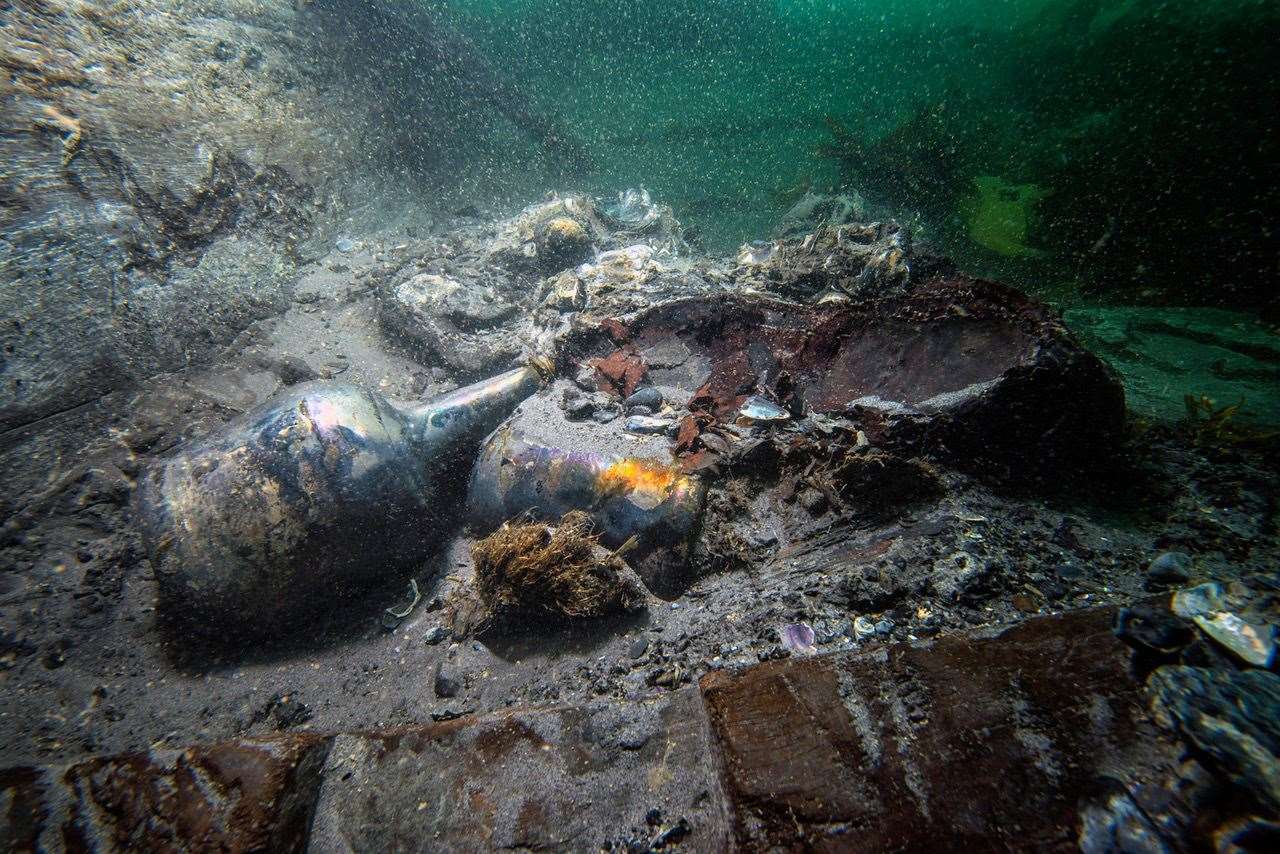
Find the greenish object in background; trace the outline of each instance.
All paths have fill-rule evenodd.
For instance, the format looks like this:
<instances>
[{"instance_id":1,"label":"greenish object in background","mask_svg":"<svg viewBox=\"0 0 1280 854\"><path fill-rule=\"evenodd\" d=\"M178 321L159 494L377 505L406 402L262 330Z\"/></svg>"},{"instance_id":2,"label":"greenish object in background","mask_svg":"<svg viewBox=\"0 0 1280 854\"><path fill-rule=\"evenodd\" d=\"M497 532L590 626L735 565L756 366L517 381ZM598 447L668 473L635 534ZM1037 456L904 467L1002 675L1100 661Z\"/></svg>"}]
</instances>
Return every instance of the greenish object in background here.
<instances>
[{"instance_id":1,"label":"greenish object in background","mask_svg":"<svg viewBox=\"0 0 1280 854\"><path fill-rule=\"evenodd\" d=\"M1280 153L1274 126L1280 79L1272 54L1280 38L1280 4L1265 0L616 0L452 0L441 5L547 113L559 114L589 149L596 169L572 177L574 186L605 195L643 184L702 234L706 247L721 251L767 235L780 221L795 188L855 191L869 202L871 215L920 223L925 238L974 274L993 276L1047 297L1049 284L1066 281L1089 299L1163 305L1210 305L1280 312L1271 211L1280 209L1280 189L1272 174ZM1037 198L1025 200L1026 235L1013 240L995 236L989 220L974 232L973 181L996 175L1008 187L1038 186ZM548 184L534 169L511 177L540 193Z\"/></svg>"},{"instance_id":2,"label":"greenish object in background","mask_svg":"<svg viewBox=\"0 0 1280 854\"><path fill-rule=\"evenodd\" d=\"M1185 396L1208 397L1218 408L1241 403L1234 420L1262 427L1280 425L1280 337L1248 314L1224 310L1125 307L1073 308L1065 313L1064 320L1089 348L1101 355L1122 376L1129 408L1140 416L1165 421L1179 421L1188 415Z\"/></svg>"}]
</instances>

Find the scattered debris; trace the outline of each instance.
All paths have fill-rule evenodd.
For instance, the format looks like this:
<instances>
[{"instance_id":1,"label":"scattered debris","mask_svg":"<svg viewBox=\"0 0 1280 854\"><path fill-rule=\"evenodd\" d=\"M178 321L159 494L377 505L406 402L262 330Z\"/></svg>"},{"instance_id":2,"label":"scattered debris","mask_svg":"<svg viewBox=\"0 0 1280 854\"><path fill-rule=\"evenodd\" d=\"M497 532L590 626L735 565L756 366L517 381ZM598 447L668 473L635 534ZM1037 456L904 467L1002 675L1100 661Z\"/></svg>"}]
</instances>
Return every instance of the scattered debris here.
<instances>
[{"instance_id":1,"label":"scattered debris","mask_svg":"<svg viewBox=\"0 0 1280 854\"><path fill-rule=\"evenodd\" d=\"M421 599L421 594L416 579L410 579L409 583L410 593L410 601L402 606L393 606L385 609L383 617L383 626L391 630L410 615Z\"/></svg>"}]
</instances>

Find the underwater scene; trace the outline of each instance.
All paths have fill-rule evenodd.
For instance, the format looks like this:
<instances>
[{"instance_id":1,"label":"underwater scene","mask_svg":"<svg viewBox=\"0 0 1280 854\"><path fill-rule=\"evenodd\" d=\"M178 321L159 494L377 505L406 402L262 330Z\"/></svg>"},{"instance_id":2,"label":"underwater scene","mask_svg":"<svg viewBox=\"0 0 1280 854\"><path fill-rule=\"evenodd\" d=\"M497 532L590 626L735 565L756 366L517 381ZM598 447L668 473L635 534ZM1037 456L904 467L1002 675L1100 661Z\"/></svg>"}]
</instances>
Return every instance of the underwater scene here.
<instances>
[{"instance_id":1,"label":"underwater scene","mask_svg":"<svg viewBox=\"0 0 1280 854\"><path fill-rule=\"evenodd\" d=\"M1280 485L1279 4L1256 0L0 0L0 851L895 851L1270 852L1280 850Z\"/></svg>"}]
</instances>

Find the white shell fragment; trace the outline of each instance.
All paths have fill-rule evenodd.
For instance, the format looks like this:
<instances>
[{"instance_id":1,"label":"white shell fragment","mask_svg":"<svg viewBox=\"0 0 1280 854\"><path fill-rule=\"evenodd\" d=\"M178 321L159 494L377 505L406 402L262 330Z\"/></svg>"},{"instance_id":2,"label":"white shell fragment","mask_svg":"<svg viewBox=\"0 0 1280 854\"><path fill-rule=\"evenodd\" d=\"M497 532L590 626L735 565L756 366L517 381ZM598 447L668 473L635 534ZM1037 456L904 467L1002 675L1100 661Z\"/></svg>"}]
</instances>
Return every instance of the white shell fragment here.
<instances>
[{"instance_id":1,"label":"white shell fragment","mask_svg":"<svg viewBox=\"0 0 1280 854\"><path fill-rule=\"evenodd\" d=\"M1259 667L1270 667L1276 656L1275 630L1271 625L1260 625L1246 621L1230 610L1231 598L1219 583L1207 583L1175 592L1172 601L1172 609L1179 616L1193 620L1202 631L1216 642L1246 662Z\"/></svg>"},{"instance_id":2,"label":"white shell fragment","mask_svg":"<svg viewBox=\"0 0 1280 854\"><path fill-rule=\"evenodd\" d=\"M739 417L749 423L774 423L789 420L791 416L788 412L775 404L759 396L753 396L746 399L739 410Z\"/></svg>"},{"instance_id":3,"label":"white shell fragment","mask_svg":"<svg viewBox=\"0 0 1280 854\"><path fill-rule=\"evenodd\" d=\"M641 434L659 434L664 433L676 423L670 419L639 415L634 415L627 418L625 422L625 431Z\"/></svg>"},{"instance_id":4,"label":"white shell fragment","mask_svg":"<svg viewBox=\"0 0 1280 854\"><path fill-rule=\"evenodd\" d=\"M1275 659L1276 647L1272 627L1254 625L1229 612L1216 612L1210 616L1198 615L1193 618L1198 627L1215 641L1248 663L1260 667L1269 668Z\"/></svg>"}]
</instances>

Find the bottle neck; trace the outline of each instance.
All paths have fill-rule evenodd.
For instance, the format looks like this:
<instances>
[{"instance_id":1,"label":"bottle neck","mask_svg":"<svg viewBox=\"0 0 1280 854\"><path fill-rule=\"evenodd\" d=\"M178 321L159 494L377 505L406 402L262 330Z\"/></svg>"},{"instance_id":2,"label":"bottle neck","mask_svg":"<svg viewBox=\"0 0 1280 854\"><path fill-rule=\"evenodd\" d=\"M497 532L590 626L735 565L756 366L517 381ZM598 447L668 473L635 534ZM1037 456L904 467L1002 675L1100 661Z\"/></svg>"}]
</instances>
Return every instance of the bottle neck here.
<instances>
[{"instance_id":1,"label":"bottle neck","mask_svg":"<svg viewBox=\"0 0 1280 854\"><path fill-rule=\"evenodd\" d=\"M459 389L411 408L409 412L415 439L421 443L444 444L491 431L521 402L538 389L542 381L539 371L530 365Z\"/></svg>"}]
</instances>

